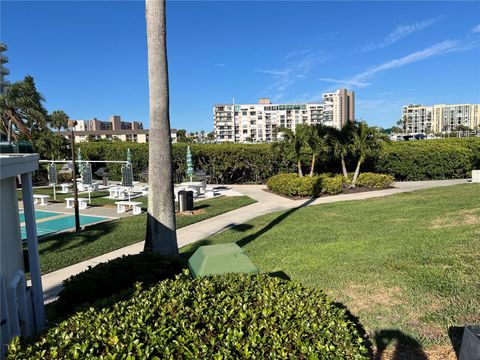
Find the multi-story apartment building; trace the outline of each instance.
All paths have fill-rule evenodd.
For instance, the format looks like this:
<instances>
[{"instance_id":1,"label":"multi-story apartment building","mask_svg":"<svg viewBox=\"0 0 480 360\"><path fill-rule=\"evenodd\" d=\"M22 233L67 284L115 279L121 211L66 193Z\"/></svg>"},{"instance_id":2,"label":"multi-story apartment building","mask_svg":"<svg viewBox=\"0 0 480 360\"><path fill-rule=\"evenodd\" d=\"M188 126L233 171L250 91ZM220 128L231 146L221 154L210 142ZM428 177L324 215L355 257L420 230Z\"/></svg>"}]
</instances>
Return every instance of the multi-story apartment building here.
<instances>
[{"instance_id":1,"label":"multi-story apartment building","mask_svg":"<svg viewBox=\"0 0 480 360\"><path fill-rule=\"evenodd\" d=\"M95 118L88 120L76 120L78 124L74 127L75 133L75 142L83 142L91 140L98 140L102 139L111 140L131 141L141 143L148 143L149 139L149 129L143 129L143 124L140 122L128 122L122 121L120 116L116 115L110 116L110 121L101 121ZM173 143L175 143L177 139L177 129L171 129L171 138ZM71 136L71 131L64 131L63 134L69 140Z\"/></svg>"},{"instance_id":2,"label":"multi-story apartment building","mask_svg":"<svg viewBox=\"0 0 480 360\"><path fill-rule=\"evenodd\" d=\"M473 129L477 129L480 125L480 104L455 104L449 105L445 104L441 104L429 106L409 104L402 108L402 115L403 131L408 134L425 133L437 133L456 130L460 126L464 126Z\"/></svg>"},{"instance_id":3,"label":"multi-story apartment building","mask_svg":"<svg viewBox=\"0 0 480 360\"><path fill-rule=\"evenodd\" d=\"M8 59L7 55L4 54L8 49L7 45L3 43L0 43L0 94L3 94L7 85L9 85L9 82L4 77L10 73L8 69L3 65L7 63L8 63Z\"/></svg>"},{"instance_id":4,"label":"multi-story apartment building","mask_svg":"<svg viewBox=\"0 0 480 360\"><path fill-rule=\"evenodd\" d=\"M122 121L120 115L112 115L109 121L102 121L95 118L88 120L76 120L77 124L74 129L76 131L102 131L111 130L115 131L124 130L138 130L143 129L143 124L140 122L128 122Z\"/></svg>"},{"instance_id":5,"label":"multi-story apartment building","mask_svg":"<svg viewBox=\"0 0 480 360\"><path fill-rule=\"evenodd\" d=\"M354 93L341 88L334 93L324 94L322 103L272 104L268 98L260 98L257 104L217 104L213 108L215 139L220 142L271 142L277 139L278 128L288 128L294 131L297 124L305 124L312 125L320 123L339 128L348 121L354 121Z\"/></svg>"}]
</instances>

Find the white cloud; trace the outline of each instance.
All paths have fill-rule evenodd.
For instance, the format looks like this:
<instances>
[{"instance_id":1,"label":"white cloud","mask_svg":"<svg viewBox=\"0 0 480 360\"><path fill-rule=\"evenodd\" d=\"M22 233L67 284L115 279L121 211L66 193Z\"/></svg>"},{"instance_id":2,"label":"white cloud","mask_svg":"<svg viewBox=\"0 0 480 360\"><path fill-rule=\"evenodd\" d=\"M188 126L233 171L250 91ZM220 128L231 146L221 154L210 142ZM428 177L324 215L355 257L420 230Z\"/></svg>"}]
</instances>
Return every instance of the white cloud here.
<instances>
[{"instance_id":1,"label":"white cloud","mask_svg":"<svg viewBox=\"0 0 480 360\"><path fill-rule=\"evenodd\" d=\"M480 24L477 25L471 29L471 32L474 33L480 33Z\"/></svg>"},{"instance_id":2,"label":"white cloud","mask_svg":"<svg viewBox=\"0 0 480 360\"><path fill-rule=\"evenodd\" d=\"M384 40L378 43L372 43L365 46L361 49L361 52L366 52L386 47L395 43L408 36L413 33L418 32L432 25L441 18L440 17L436 18L427 19L411 24L401 25L397 25L397 27L384 38Z\"/></svg>"},{"instance_id":3,"label":"white cloud","mask_svg":"<svg viewBox=\"0 0 480 360\"><path fill-rule=\"evenodd\" d=\"M478 45L478 42L466 42L455 40L445 40L422 50L410 54L397 59L391 60L384 63L367 68L366 70L351 77L344 79L338 79L322 78L319 80L340 84L349 87L354 87L361 88L370 85L370 83L366 81L376 74L389 70L404 66L408 64L427 59L432 57L449 53L461 51L469 49Z\"/></svg>"},{"instance_id":4,"label":"white cloud","mask_svg":"<svg viewBox=\"0 0 480 360\"><path fill-rule=\"evenodd\" d=\"M252 69L256 72L273 76L274 80L272 84L264 91L265 95L270 96L273 102L285 97L290 87L298 81L306 79L308 74L313 66L324 61L326 59L319 53L308 49L306 50L289 52L284 58L285 65L281 68L277 69Z\"/></svg>"}]
</instances>

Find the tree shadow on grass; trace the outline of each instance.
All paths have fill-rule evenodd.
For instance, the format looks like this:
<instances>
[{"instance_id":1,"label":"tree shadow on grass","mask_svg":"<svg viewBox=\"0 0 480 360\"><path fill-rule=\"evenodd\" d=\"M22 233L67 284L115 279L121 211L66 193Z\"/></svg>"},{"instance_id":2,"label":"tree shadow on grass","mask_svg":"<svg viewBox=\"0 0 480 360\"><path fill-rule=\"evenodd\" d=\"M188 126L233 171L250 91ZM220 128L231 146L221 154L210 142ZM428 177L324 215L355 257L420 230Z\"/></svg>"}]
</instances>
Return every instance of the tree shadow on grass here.
<instances>
[{"instance_id":1,"label":"tree shadow on grass","mask_svg":"<svg viewBox=\"0 0 480 360\"><path fill-rule=\"evenodd\" d=\"M382 356L389 345L394 344L395 346L393 353L388 357L393 360L428 360L427 354L423 351L422 346L417 340L401 331L394 329L385 329L374 332L374 339L376 347L376 352L373 358L375 360L381 360Z\"/></svg>"},{"instance_id":2,"label":"tree shadow on grass","mask_svg":"<svg viewBox=\"0 0 480 360\"><path fill-rule=\"evenodd\" d=\"M459 356L461 346L463 337L464 327L462 326L452 326L448 328L448 334L453 348L457 357Z\"/></svg>"},{"instance_id":3,"label":"tree shadow on grass","mask_svg":"<svg viewBox=\"0 0 480 360\"><path fill-rule=\"evenodd\" d=\"M61 233L47 236L39 239L39 244L45 243L49 242L51 244L43 248L40 244L39 254L41 255L50 252L67 250L76 247L80 247L87 244L92 243L98 240L102 237L114 231L118 224L115 220L92 225L80 232ZM71 245L73 240L75 240L75 245Z\"/></svg>"},{"instance_id":4,"label":"tree shadow on grass","mask_svg":"<svg viewBox=\"0 0 480 360\"><path fill-rule=\"evenodd\" d=\"M256 239L270 230L275 226L279 224L288 217L300 209L314 202L317 199L312 197L304 202L299 206L283 212L277 217L261 229L255 233L247 236L240 240L236 242L240 247L244 247Z\"/></svg>"},{"instance_id":5,"label":"tree shadow on grass","mask_svg":"<svg viewBox=\"0 0 480 360\"><path fill-rule=\"evenodd\" d=\"M241 247L243 247L256 239L260 236L264 234L287 218L289 216L301 208L307 206L317 199L315 198L310 198L300 205L300 206L293 208L281 213L281 214L269 223L258 231L252 234L246 236L235 242ZM190 256L192 256L199 247L208 245L212 245L212 241L207 239L203 239L205 240L198 241L190 245L190 250L181 253L180 256L187 264ZM246 223L242 224L236 224L232 223L227 225L217 232L218 233L228 229L233 231L242 232L246 232L254 228L254 226L250 224Z\"/></svg>"}]
</instances>

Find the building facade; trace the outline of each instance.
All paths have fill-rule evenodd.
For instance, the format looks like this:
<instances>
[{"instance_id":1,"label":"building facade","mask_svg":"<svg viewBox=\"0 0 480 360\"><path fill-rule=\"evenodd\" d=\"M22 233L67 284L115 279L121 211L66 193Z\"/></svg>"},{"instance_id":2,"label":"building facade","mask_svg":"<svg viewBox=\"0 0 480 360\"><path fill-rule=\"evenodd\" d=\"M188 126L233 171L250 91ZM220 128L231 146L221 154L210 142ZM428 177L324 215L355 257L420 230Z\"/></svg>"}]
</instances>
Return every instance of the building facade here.
<instances>
[{"instance_id":1,"label":"building facade","mask_svg":"<svg viewBox=\"0 0 480 360\"><path fill-rule=\"evenodd\" d=\"M116 115L111 116L109 121L102 121L95 118L88 120L76 120L78 124L74 127L75 133L75 143L90 141L91 140L110 140L131 141L139 143L149 143L149 129L143 129L143 124L140 122L128 122L122 121L120 116ZM171 129L171 137L172 143L175 143L177 139L177 129ZM63 136L70 140L71 136L71 131L62 131Z\"/></svg>"},{"instance_id":2,"label":"building facade","mask_svg":"<svg viewBox=\"0 0 480 360\"><path fill-rule=\"evenodd\" d=\"M0 94L2 94L5 92L5 88L9 85L9 81L5 80L5 76L9 75L9 70L3 65L7 63L8 63L8 59L7 55L4 54L8 49L7 45L3 43L0 43Z\"/></svg>"},{"instance_id":3,"label":"building facade","mask_svg":"<svg viewBox=\"0 0 480 360\"><path fill-rule=\"evenodd\" d=\"M276 141L278 130L282 128L288 128L294 131L297 125L302 124L313 125L321 123L325 125L339 128L347 122L354 120L354 92L340 89L333 93L323 94L323 102L313 103L279 104L272 104L268 98L260 98L257 104L219 104L213 106L214 128L216 142L235 142L239 143L250 142L267 142Z\"/></svg>"},{"instance_id":4,"label":"building facade","mask_svg":"<svg viewBox=\"0 0 480 360\"><path fill-rule=\"evenodd\" d=\"M411 104L402 107L402 117L403 131L408 134L427 133L437 133L454 131L461 127L466 127L477 131L480 127L480 104L441 104L429 106Z\"/></svg>"}]
</instances>

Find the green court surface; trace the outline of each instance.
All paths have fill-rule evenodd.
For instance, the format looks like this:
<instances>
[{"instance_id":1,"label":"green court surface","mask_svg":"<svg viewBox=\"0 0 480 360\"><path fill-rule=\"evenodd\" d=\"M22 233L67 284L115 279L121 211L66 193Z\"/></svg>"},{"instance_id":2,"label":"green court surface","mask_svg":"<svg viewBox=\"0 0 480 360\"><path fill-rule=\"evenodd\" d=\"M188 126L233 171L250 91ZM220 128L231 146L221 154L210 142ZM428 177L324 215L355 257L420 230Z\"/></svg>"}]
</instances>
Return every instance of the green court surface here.
<instances>
[{"instance_id":1,"label":"green court surface","mask_svg":"<svg viewBox=\"0 0 480 360\"><path fill-rule=\"evenodd\" d=\"M37 230L37 235L42 236L48 234L75 228L75 218L73 214L35 210ZM82 226L107 220L109 218L94 216L80 215L80 224ZM26 240L26 233L25 226L21 227L22 238ZM20 221L23 222L25 221L23 210L20 214ZM51 217L55 217L54 219L43 221ZM37 221L42 220L42 222Z\"/></svg>"},{"instance_id":2,"label":"green court surface","mask_svg":"<svg viewBox=\"0 0 480 360\"><path fill-rule=\"evenodd\" d=\"M35 210L35 214L36 220L52 217L64 214L64 213L59 212L43 211L39 210ZM20 214L20 223L25 222L25 216L23 211L21 211Z\"/></svg>"}]
</instances>

